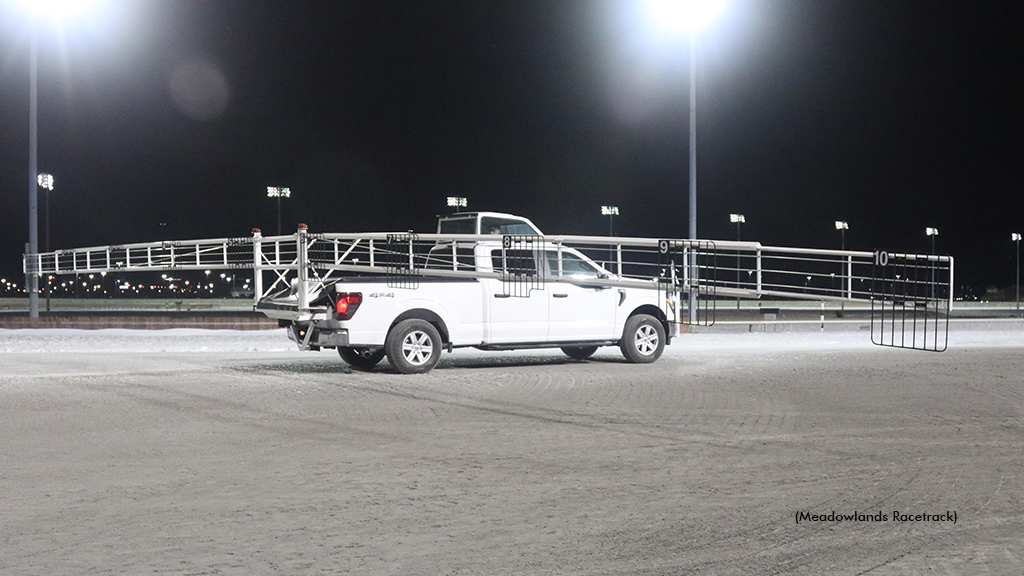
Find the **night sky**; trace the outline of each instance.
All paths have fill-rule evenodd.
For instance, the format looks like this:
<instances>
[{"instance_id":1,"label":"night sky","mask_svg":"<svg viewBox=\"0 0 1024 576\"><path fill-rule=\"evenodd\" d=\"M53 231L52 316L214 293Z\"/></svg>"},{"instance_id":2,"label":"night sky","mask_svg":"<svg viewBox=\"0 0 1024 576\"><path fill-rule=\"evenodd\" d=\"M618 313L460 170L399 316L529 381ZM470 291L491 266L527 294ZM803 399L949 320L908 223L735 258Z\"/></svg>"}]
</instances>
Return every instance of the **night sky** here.
<instances>
[{"instance_id":1,"label":"night sky","mask_svg":"<svg viewBox=\"0 0 1024 576\"><path fill-rule=\"evenodd\" d=\"M305 221L314 232L433 230L448 195L466 196L471 209L522 213L551 234L607 234L601 204L618 205L617 235L686 237L688 169L688 39L663 33L638 3L619 0L394 1L108 0L89 16L39 24L39 170L55 175L50 236L52 249L155 240L244 236L254 227L276 232L276 203L266 197L266 186L290 186L294 197L284 201L284 229ZM957 285L1008 286L1014 279L1013 232L1024 232L1024 2L769 1L736 0L698 37L698 234L701 238L736 239L729 212L744 213L743 239L772 245L839 248L835 220L848 220L847 248L930 251L925 226L938 227L937 250L956 257ZM17 2L0 4L0 273L21 283L20 254L28 236L28 19Z\"/></svg>"}]
</instances>

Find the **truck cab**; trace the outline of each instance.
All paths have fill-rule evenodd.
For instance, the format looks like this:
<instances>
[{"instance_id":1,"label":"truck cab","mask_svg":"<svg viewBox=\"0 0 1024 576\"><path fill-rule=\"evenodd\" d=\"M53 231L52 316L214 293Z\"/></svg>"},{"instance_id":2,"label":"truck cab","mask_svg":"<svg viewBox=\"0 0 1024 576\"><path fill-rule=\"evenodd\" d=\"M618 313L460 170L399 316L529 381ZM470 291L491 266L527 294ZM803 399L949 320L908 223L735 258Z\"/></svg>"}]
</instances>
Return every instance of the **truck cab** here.
<instances>
[{"instance_id":1,"label":"truck cab","mask_svg":"<svg viewBox=\"0 0 1024 576\"><path fill-rule=\"evenodd\" d=\"M468 234L523 235L542 235L541 231L527 218L510 214L494 212L465 212L439 216L437 234Z\"/></svg>"}]
</instances>

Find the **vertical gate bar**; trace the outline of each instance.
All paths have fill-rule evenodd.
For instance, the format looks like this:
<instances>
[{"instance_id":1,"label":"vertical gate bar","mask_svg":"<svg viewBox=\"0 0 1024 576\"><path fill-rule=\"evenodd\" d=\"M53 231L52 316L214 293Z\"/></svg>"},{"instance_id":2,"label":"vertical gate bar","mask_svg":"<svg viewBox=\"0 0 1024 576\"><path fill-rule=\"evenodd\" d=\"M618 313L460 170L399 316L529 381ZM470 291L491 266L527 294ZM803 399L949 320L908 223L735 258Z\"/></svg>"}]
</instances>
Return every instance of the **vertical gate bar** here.
<instances>
[{"instance_id":1,"label":"vertical gate bar","mask_svg":"<svg viewBox=\"0 0 1024 576\"><path fill-rule=\"evenodd\" d=\"M371 238L368 243L369 245L369 265L371 268L375 267L375 259L374 240Z\"/></svg>"},{"instance_id":2,"label":"vertical gate bar","mask_svg":"<svg viewBox=\"0 0 1024 576\"><path fill-rule=\"evenodd\" d=\"M253 229L253 259L254 281L254 306L258 303L263 294L262 262L261 239L262 235L259 229Z\"/></svg>"},{"instance_id":3,"label":"vertical gate bar","mask_svg":"<svg viewBox=\"0 0 1024 576\"><path fill-rule=\"evenodd\" d=\"M618 244L616 249L617 267L617 275L621 277L622 275L622 269L623 265L622 256L622 245Z\"/></svg>"},{"instance_id":4,"label":"vertical gate bar","mask_svg":"<svg viewBox=\"0 0 1024 576\"><path fill-rule=\"evenodd\" d=\"M759 247L756 251L756 293L760 296L762 289L762 252Z\"/></svg>"},{"instance_id":5,"label":"vertical gate bar","mask_svg":"<svg viewBox=\"0 0 1024 576\"><path fill-rule=\"evenodd\" d=\"M846 259L846 272L847 294L847 298L852 300L852 259L852 255L848 255Z\"/></svg>"},{"instance_id":6,"label":"vertical gate bar","mask_svg":"<svg viewBox=\"0 0 1024 576\"><path fill-rule=\"evenodd\" d=\"M307 248L305 238L306 227L300 227L295 235L297 251L298 277L298 303L298 309L300 312L309 310L309 298L307 286L307 279L308 275L307 264Z\"/></svg>"}]
</instances>

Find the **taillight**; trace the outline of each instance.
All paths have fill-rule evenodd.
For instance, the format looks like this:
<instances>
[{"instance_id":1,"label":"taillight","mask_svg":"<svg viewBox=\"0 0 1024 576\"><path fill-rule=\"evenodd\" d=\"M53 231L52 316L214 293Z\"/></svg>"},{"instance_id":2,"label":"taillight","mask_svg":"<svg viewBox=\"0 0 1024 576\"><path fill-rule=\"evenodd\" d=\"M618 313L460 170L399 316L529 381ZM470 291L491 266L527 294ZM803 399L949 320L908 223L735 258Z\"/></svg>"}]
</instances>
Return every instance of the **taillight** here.
<instances>
[{"instance_id":1,"label":"taillight","mask_svg":"<svg viewBox=\"0 0 1024 576\"><path fill-rule=\"evenodd\" d=\"M362 300L362 293L338 293L336 303L336 318L339 320L350 320L358 308Z\"/></svg>"}]
</instances>

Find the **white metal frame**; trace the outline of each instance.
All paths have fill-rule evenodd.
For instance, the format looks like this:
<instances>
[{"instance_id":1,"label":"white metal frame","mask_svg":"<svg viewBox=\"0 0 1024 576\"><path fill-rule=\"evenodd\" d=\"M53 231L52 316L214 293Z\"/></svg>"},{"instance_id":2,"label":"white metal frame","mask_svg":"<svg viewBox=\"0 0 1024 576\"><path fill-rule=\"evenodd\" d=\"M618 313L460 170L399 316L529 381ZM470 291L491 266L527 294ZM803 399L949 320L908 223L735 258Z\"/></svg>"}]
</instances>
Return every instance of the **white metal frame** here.
<instances>
[{"instance_id":1,"label":"white metal frame","mask_svg":"<svg viewBox=\"0 0 1024 576\"><path fill-rule=\"evenodd\" d=\"M923 283L933 286L931 300L935 300L935 285L951 310L953 295L953 259L949 256L763 246L756 242L718 241L591 236L527 236L559 252L559 270L546 282L580 282L561 275L561 249L573 248L601 263L610 274L607 278L587 279L589 285L649 288L662 284L680 292L714 293L717 297L738 298L776 297L811 300L848 301L879 299L883 297L871 287L891 260L923 266L937 274L932 282L916 280L909 287L916 293ZM500 274L490 270L469 270L458 267L457 247L500 242L494 235L471 235L386 233L314 234L302 227L293 235L264 237L257 231L250 237L154 242L82 248L24 255L23 269L27 275L195 270L254 270L254 301L290 285L291 278L298 278L300 308L308 308L309 284L326 283L343 274L390 274L397 270L409 275L463 278L500 278ZM451 269L426 266L425 254L431 247L451 244ZM695 275L683 263L696 253L720 258L724 266L698 265ZM681 256L676 267L659 260L659 247L670 246ZM391 241L403 237L401 249ZM264 274L272 274L272 281L264 283Z\"/></svg>"}]
</instances>

